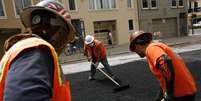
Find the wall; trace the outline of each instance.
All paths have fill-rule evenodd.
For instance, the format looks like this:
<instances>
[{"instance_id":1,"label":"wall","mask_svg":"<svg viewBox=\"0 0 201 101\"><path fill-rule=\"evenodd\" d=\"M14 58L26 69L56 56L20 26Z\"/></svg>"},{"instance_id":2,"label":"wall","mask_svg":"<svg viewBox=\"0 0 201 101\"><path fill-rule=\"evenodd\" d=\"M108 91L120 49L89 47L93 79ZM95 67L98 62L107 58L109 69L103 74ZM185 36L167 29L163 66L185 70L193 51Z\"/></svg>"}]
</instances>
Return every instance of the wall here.
<instances>
[{"instance_id":1,"label":"wall","mask_svg":"<svg viewBox=\"0 0 201 101\"><path fill-rule=\"evenodd\" d=\"M117 9L112 10L108 10L90 11L88 8L88 0L77 0L77 6L78 10L75 12L70 12L72 18L75 19L81 19L83 20L85 24L85 28L86 34L93 33L94 31L94 26L93 22L98 21L108 21L115 20L117 24L116 26L117 32L117 38L118 44L123 44L128 43L128 37L131 32L128 31L128 21L129 19L133 19L134 23L134 29L137 30L138 30L138 26L136 5L132 9L128 9L126 4L126 0L117 0ZM67 5L67 3L65 0L64 1L62 1L66 3L65 5ZM136 4L135 2L132 4ZM66 6L67 8L69 7L67 6Z\"/></svg>"},{"instance_id":2,"label":"wall","mask_svg":"<svg viewBox=\"0 0 201 101\"><path fill-rule=\"evenodd\" d=\"M152 25L153 24L152 20L155 19L161 19L162 22L162 19L176 18L176 21L178 21L173 23L177 24L177 32L175 36L180 36L181 32L180 34L180 24L179 20L180 22L179 14L182 13L186 13L186 17L187 15L187 2L188 1L184 0L184 7L172 8L171 9L170 2L172 0L157 0L158 2L158 8L156 9L141 9L142 7L141 0L138 0L138 4L140 9L139 10L139 15L140 29L142 29L146 31L153 32ZM187 26L187 23L184 25ZM167 28L168 30L168 27Z\"/></svg>"}]
</instances>

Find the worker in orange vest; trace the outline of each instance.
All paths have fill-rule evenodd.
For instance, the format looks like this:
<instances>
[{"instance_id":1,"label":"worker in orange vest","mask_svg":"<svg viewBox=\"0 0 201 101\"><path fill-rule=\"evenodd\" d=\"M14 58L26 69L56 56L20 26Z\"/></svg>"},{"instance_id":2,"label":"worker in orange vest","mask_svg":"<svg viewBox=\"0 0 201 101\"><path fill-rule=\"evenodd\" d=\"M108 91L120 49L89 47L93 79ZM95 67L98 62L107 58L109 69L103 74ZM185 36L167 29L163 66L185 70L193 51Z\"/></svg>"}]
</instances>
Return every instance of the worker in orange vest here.
<instances>
[{"instance_id":1,"label":"worker in orange vest","mask_svg":"<svg viewBox=\"0 0 201 101\"><path fill-rule=\"evenodd\" d=\"M108 62L106 54L106 49L101 41L100 41L96 39L94 39L94 37L90 35L87 35L85 38L85 45L84 49L86 58L87 56L88 61L91 61L91 69L90 74L88 79L90 80L94 80L95 79L94 76L96 72L96 69L99 64L99 62L101 62L105 68L107 73L114 79L115 79L115 77Z\"/></svg>"},{"instance_id":2,"label":"worker in orange vest","mask_svg":"<svg viewBox=\"0 0 201 101\"><path fill-rule=\"evenodd\" d=\"M11 37L6 41L4 46L5 52L3 57L0 62L0 101L71 101L69 81L64 78L62 70L58 60L58 55L60 55L65 45L69 42L74 39L75 34L75 30L70 21L70 16L61 3L53 0L44 0L33 6L23 9L23 10L20 16L22 24L24 25L27 30L27 33L17 34Z\"/></svg>"},{"instance_id":3,"label":"worker in orange vest","mask_svg":"<svg viewBox=\"0 0 201 101\"><path fill-rule=\"evenodd\" d=\"M152 39L152 33L150 33L142 31L136 31L130 35L130 49L132 52L136 52L141 58L145 57L147 58L150 69L154 76L156 77L160 84L160 88L161 88L160 92L156 98L155 101L195 101L195 95L197 90L195 81L194 81L193 77L189 71L187 67L181 57L174 53L170 47L163 43L159 42L153 42Z\"/></svg>"}]
</instances>

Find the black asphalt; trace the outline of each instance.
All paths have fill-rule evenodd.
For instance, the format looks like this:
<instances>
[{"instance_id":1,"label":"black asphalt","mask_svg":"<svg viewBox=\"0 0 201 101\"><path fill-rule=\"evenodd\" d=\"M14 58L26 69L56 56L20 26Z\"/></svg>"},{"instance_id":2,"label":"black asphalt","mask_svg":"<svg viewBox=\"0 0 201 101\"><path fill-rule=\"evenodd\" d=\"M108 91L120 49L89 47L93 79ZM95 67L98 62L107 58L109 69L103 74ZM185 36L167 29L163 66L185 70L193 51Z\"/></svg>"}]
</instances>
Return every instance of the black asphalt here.
<instances>
[{"instance_id":1,"label":"black asphalt","mask_svg":"<svg viewBox=\"0 0 201 101\"><path fill-rule=\"evenodd\" d=\"M88 73L90 72L84 72L68 75L67 76L67 77L70 81L71 85L72 101L153 101L154 98L158 90L159 86L156 80L150 71L147 63L145 59L141 60L124 64L112 67L113 70L117 76L120 80L122 85L127 84L129 84L131 87L128 89L120 92L114 93L113 90L117 86L114 84L102 74L99 72L97 72L96 77L97 80L92 81L88 81ZM199 51L195 51L183 53L180 55L183 57L187 64L195 79L197 83L198 88L198 92L196 96L196 101L201 101L201 50L197 50Z\"/></svg>"}]
</instances>

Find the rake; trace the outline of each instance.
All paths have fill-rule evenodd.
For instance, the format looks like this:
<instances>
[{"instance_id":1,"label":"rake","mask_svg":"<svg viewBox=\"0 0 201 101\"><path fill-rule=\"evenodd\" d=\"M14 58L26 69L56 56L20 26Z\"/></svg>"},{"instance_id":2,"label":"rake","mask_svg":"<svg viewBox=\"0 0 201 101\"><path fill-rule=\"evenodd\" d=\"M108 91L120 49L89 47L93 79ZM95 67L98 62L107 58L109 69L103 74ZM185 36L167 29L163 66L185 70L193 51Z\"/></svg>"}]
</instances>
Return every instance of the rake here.
<instances>
[{"instance_id":1,"label":"rake","mask_svg":"<svg viewBox=\"0 0 201 101\"><path fill-rule=\"evenodd\" d=\"M117 92L128 89L129 88L131 87L127 84L128 85L121 85L115 80L102 70L101 68L97 67L98 70L111 80L114 84L118 86L119 87L114 88L113 91L116 92Z\"/></svg>"}]
</instances>

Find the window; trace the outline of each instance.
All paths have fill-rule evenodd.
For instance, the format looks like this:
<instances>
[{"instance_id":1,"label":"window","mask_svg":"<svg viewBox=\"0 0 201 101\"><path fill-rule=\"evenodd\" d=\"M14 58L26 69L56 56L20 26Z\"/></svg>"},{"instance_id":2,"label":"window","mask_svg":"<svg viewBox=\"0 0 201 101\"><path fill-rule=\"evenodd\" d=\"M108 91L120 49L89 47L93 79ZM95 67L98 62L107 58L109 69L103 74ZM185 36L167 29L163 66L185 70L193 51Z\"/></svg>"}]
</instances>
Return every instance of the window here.
<instances>
[{"instance_id":1,"label":"window","mask_svg":"<svg viewBox=\"0 0 201 101\"><path fill-rule=\"evenodd\" d=\"M198 4L199 6L198 2L194 2L194 6L193 10L194 12L198 12L199 10Z\"/></svg>"},{"instance_id":2,"label":"window","mask_svg":"<svg viewBox=\"0 0 201 101\"><path fill-rule=\"evenodd\" d=\"M134 30L133 21L131 18L130 20L128 20L129 27L129 31L130 31Z\"/></svg>"},{"instance_id":3,"label":"window","mask_svg":"<svg viewBox=\"0 0 201 101\"><path fill-rule=\"evenodd\" d=\"M127 0L127 7L129 8L133 8L133 0Z\"/></svg>"},{"instance_id":4,"label":"window","mask_svg":"<svg viewBox=\"0 0 201 101\"><path fill-rule=\"evenodd\" d=\"M4 1L5 0L0 0L0 18L3 17L7 16L5 14Z\"/></svg>"},{"instance_id":5,"label":"window","mask_svg":"<svg viewBox=\"0 0 201 101\"><path fill-rule=\"evenodd\" d=\"M157 0L151 0L151 8L157 8Z\"/></svg>"},{"instance_id":6,"label":"window","mask_svg":"<svg viewBox=\"0 0 201 101\"><path fill-rule=\"evenodd\" d=\"M116 8L116 0L89 0L89 9L97 10L104 9L112 9Z\"/></svg>"},{"instance_id":7,"label":"window","mask_svg":"<svg viewBox=\"0 0 201 101\"><path fill-rule=\"evenodd\" d=\"M45 0L38 0L40 1L37 0L38 2L43 1ZM53 0L56 1L60 1L58 0Z\"/></svg>"},{"instance_id":8,"label":"window","mask_svg":"<svg viewBox=\"0 0 201 101\"><path fill-rule=\"evenodd\" d=\"M184 6L184 4L183 0L179 0L179 6Z\"/></svg>"},{"instance_id":9,"label":"window","mask_svg":"<svg viewBox=\"0 0 201 101\"><path fill-rule=\"evenodd\" d=\"M148 0L142 0L142 7L143 9L147 9L148 7Z\"/></svg>"},{"instance_id":10,"label":"window","mask_svg":"<svg viewBox=\"0 0 201 101\"><path fill-rule=\"evenodd\" d=\"M76 4L75 0L69 0L69 10L76 10Z\"/></svg>"},{"instance_id":11,"label":"window","mask_svg":"<svg viewBox=\"0 0 201 101\"><path fill-rule=\"evenodd\" d=\"M93 4L95 4L94 0L89 0L89 9L95 9L95 5Z\"/></svg>"},{"instance_id":12,"label":"window","mask_svg":"<svg viewBox=\"0 0 201 101\"><path fill-rule=\"evenodd\" d=\"M177 5L176 0L171 0L171 4L172 8L176 8Z\"/></svg>"},{"instance_id":13,"label":"window","mask_svg":"<svg viewBox=\"0 0 201 101\"><path fill-rule=\"evenodd\" d=\"M111 8L116 8L116 0L111 0ZM108 0L106 0L107 2ZM110 1L110 0L109 0Z\"/></svg>"},{"instance_id":14,"label":"window","mask_svg":"<svg viewBox=\"0 0 201 101\"><path fill-rule=\"evenodd\" d=\"M15 8L16 13L16 17L18 17L23 8L24 8L31 5L31 0L13 0L13 1Z\"/></svg>"}]
</instances>

